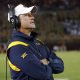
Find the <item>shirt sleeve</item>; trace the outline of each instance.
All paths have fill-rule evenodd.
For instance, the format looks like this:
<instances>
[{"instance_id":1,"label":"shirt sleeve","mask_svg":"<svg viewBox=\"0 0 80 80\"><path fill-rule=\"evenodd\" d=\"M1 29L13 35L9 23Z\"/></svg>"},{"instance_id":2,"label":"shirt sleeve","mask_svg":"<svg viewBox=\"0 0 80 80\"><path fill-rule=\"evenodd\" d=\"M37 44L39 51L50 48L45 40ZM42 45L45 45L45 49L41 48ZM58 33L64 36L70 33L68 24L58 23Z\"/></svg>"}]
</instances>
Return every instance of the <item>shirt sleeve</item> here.
<instances>
[{"instance_id":1,"label":"shirt sleeve","mask_svg":"<svg viewBox=\"0 0 80 80\"><path fill-rule=\"evenodd\" d=\"M51 50L50 54L49 58L48 58L50 62L49 65L52 69L52 71L55 75L56 74L60 73L64 71L64 64L63 60L59 57L53 52Z\"/></svg>"},{"instance_id":2,"label":"shirt sleeve","mask_svg":"<svg viewBox=\"0 0 80 80\"><path fill-rule=\"evenodd\" d=\"M52 70L50 66L48 65L43 65L37 57L38 56L35 56L33 52L30 50L30 46L26 47L21 45L19 45L12 47L9 51L9 58L11 62L19 68L21 69L21 72L22 70L25 74L37 79L49 79L52 73Z\"/></svg>"}]
</instances>

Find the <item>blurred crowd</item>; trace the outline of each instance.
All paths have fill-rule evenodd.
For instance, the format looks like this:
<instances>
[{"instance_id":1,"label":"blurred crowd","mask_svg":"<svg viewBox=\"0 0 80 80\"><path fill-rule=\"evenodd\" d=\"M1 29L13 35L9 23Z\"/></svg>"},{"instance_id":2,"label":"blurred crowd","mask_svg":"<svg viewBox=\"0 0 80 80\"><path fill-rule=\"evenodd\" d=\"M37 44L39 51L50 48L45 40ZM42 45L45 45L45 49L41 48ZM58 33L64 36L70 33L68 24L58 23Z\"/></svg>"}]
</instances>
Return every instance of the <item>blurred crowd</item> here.
<instances>
[{"instance_id":1,"label":"blurred crowd","mask_svg":"<svg viewBox=\"0 0 80 80\"><path fill-rule=\"evenodd\" d=\"M7 42L11 35L12 28L8 22L7 19L8 6L7 8L8 1L13 4L15 5L19 3L26 4L24 5L30 4L37 5L39 7L39 11L37 15L36 14L37 20L36 19L37 29L40 33L41 31L40 39L44 41L47 44L52 47L53 47L54 44L54 48L54 49L65 50L69 47L73 49L75 48L76 49L80 50L80 0L23 0L25 1L21 0L5 0L7 1L0 0L0 10L1 8L0 15L0 52L5 52L6 46L5 42L6 43ZM61 45L59 47L61 48L55 47L57 45ZM76 38L73 36L77 36ZM47 38L46 36L47 34ZM71 36L72 34L72 38ZM43 30L45 31L42 31ZM74 46L75 45L77 46Z\"/></svg>"},{"instance_id":2,"label":"blurred crowd","mask_svg":"<svg viewBox=\"0 0 80 80\"><path fill-rule=\"evenodd\" d=\"M33 3L41 7L43 11L44 10L50 10L63 9L72 9L78 7L80 8L80 0L32 0Z\"/></svg>"},{"instance_id":3,"label":"blurred crowd","mask_svg":"<svg viewBox=\"0 0 80 80\"><path fill-rule=\"evenodd\" d=\"M6 44L4 43L0 43L0 53L5 53L6 51Z\"/></svg>"},{"instance_id":4,"label":"blurred crowd","mask_svg":"<svg viewBox=\"0 0 80 80\"><path fill-rule=\"evenodd\" d=\"M80 36L80 21L76 20L71 20L73 19L68 20L70 19L65 19L62 23L64 27L66 33L67 32L69 34L73 35Z\"/></svg>"}]
</instances>

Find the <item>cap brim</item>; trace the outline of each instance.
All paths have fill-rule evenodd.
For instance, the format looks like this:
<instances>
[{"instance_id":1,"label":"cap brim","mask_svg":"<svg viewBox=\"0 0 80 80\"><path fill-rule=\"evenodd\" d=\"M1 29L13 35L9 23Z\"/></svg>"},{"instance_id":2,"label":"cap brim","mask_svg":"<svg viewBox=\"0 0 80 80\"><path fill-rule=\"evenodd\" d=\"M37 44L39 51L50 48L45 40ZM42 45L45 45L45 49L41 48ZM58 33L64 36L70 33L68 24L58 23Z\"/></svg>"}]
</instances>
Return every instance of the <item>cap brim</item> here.
<instances>
[{"instance_id":1,"label":"cap brim","mask_svg":"<svg viewBox=\"0 0 80 80\"><path fill-rule=\"evenodd\" d=\"M33 6L32 10L29 12L33 13L37 13L38 9L38 7L37 6Z\"/></svg>"}]
</instances>

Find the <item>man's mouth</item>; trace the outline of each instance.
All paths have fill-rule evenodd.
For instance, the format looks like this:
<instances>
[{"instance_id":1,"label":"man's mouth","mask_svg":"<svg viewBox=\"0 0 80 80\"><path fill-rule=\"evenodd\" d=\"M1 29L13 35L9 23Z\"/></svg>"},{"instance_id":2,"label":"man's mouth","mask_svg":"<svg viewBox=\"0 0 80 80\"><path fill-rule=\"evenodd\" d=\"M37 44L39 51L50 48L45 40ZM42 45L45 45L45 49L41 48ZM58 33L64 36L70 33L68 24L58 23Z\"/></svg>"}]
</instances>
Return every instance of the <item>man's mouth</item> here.
<instances>
[{"instance_id":1,"label":"man's mouth","mask_svg":"<svg viewBox=\"0 0 80 80\"><path fill-rule=\"evenodd\" d=\"M34 21L31 22L34 23Z\"/></svg>"}]
</instances>

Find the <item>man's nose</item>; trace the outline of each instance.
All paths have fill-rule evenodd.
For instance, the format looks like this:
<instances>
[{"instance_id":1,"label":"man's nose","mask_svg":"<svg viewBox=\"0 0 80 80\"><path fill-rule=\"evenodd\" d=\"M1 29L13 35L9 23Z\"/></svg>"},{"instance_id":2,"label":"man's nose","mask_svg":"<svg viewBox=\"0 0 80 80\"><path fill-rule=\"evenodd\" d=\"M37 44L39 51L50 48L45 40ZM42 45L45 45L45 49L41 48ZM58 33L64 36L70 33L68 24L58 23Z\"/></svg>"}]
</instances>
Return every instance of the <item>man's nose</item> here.
<instances>
[{"instance_id":1,"label":"man's nose","mask_svg":"<svg viewBox=\"0 0 80 80\"><path fill-rule=\"evenodd\" d=\"M33 15L32 17L33 21L35 18Z\"/></svg>"},{"instance_id":2,"label":"man's nose","mask_svg":"<svg viewBox=\"0 0 80 80\"><path fill-rule=\"evenodd\" d=\"M32 15L29 17L33 20L35 20L35 17Z\"/></svg>"}]
</instances>

